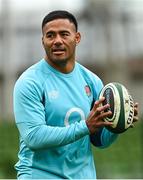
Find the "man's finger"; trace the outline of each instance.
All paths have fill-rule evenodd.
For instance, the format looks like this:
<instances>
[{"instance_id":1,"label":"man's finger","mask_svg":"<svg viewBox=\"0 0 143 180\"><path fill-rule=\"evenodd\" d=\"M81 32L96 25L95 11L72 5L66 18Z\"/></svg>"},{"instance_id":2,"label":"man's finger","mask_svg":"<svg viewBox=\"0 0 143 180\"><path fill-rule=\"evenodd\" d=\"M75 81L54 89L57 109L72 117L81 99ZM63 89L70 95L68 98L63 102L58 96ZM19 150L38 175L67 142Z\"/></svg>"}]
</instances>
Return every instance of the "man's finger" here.
<instances>
[{"instance_id":1,"label":"man's finger","mask_svg":"<svg viewBox=\"0 0 143 180\"><path fill-rule=\"evenodd\" d=\"M105 99L105 97L100 98L99 100L95 101L93 108L93 110L96 110L97 107L99 107L99 104L100 106Z\"/></svg>"}]
</instances>

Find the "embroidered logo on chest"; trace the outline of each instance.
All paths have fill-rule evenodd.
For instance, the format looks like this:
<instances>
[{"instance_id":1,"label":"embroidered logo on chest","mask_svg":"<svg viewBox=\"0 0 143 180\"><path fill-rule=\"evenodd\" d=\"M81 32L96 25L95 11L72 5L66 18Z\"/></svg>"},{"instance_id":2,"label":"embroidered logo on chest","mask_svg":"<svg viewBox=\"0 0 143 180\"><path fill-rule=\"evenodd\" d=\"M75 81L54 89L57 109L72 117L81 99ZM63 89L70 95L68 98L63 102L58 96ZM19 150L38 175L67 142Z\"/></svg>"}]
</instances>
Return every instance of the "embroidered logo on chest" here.
<instances>
[{"instance_id":1,"label":"embroidered logo on chest","mask_svg":"<svg viewBox=\"0 0 143 180\"><path fill-rule=\"evenodd\" d=\"M53 90L49 92L48 91L48 95L49 99L57 99L59 96L59 92L57 90Z\"/></svg>"}]
</instances>

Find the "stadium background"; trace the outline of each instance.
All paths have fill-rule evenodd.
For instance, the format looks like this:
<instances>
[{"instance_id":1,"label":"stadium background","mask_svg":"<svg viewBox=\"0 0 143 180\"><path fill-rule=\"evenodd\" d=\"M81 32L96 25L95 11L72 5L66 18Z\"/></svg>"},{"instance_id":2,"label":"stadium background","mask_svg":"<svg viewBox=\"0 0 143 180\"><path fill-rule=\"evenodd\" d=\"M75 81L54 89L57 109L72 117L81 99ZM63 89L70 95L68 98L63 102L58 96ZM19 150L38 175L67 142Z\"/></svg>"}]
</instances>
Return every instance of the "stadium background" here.
<instances>
[{"instance_id":1,"label":"stadium background","mask_svg":"<svg viewBox=\"0 0 143 180\"><path fill-rule=\"evenodd\" d=\"M15 171L13 167L17 160L18 144L18 133L14 123L12 104L12 92L14 84L17 78L25 68L36 62L43 56L43 52L41 42L41 31L40 26L43 16L50 10L57 9L66 9L71 11L77 16L79 23L79 29L81 32L83 38L79 47L77 55L79 61L101 77L105 83L116 81L120 82L127 86L136 101L138 101L140 105L140 121L135 127L120 135L119 139L109 148L101 150L93 147L93 151L96 163L98 178L111 178L115 179L119 178L126 179L143 179L143 170L142 157L143 145L142 141L143 131L143 61L143 45L142 41L143 37L143 0L67 0L60 0L60 4L58 0L42 0L38 2L38 0L0 0L0 85L0 179L9 179L16 178Z\"/></svg>"}]
</instances>

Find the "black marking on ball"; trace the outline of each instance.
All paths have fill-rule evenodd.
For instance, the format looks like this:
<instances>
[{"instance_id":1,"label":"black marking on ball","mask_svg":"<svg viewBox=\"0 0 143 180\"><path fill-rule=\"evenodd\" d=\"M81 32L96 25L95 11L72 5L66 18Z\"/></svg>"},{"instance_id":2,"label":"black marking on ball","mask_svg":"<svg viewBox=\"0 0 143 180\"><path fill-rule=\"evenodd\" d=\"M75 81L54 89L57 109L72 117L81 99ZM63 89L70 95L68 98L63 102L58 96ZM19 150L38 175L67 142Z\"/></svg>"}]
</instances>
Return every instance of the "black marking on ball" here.
<instances>
[{"instance_id":1,"label":"black marking on ball","mask_svg":"<svg viewBox=\"0 0 143 180\"><path fill-rule=\"evenodd\" d=\"M108 88L104 91L103 96L104 98L105 96L105 99L103 103L103 105L107 104L111 105L110 106L105 112L111 111L112 112L112 116L111 114L108 118L111 118L111 120L114 114L114 97L113 92L111 88Z\"/></svg>"},{"instance_id":2,"label":"black marking on ball","mask_svg":"<svg viewBox=\"0 0 143 180\"><path fill-rule=\"evenodd\" d=\"M114 133L118 133L117 134L125 132L127 129L125 129L125 117L124 106L124 102L123 95L122 86L118 83L114 83L114 84L118 90L118 91L120 95L121 110L122 109L120 112L119 118L116 128L113 128L109 126L108 128L107 126L107 129Z\"/></svg>"}]
</instances>

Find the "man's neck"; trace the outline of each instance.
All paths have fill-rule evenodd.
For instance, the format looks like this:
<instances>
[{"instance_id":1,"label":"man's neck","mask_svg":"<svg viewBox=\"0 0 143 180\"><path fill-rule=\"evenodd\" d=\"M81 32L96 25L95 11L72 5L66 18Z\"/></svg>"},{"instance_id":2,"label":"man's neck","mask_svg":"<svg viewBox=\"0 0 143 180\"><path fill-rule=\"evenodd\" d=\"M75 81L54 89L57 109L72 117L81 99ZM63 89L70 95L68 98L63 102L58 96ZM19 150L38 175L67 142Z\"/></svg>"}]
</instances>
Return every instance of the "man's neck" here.
<instances>
[{"instance_id":1,"label":"man's neck","mask_svg":"<svg viewBox=\"0 0 143 180\"><path fill-rule=\"evenodd\" d=\"M48 63L49 64L55 69L62 73L67 74L71 72L74 68L75 64L75 61L62 62L58 63L54 63L46 58L45 59Z\"/></svg>"}]
</instances>

